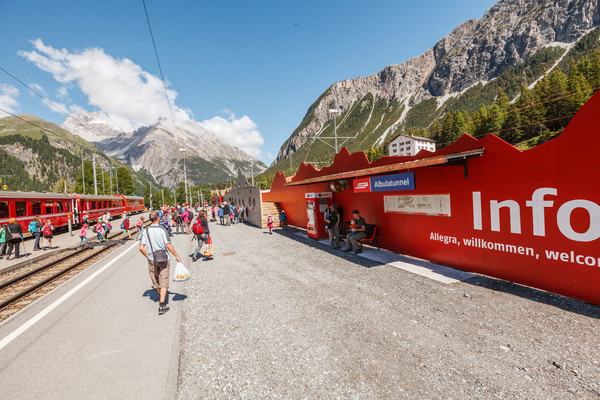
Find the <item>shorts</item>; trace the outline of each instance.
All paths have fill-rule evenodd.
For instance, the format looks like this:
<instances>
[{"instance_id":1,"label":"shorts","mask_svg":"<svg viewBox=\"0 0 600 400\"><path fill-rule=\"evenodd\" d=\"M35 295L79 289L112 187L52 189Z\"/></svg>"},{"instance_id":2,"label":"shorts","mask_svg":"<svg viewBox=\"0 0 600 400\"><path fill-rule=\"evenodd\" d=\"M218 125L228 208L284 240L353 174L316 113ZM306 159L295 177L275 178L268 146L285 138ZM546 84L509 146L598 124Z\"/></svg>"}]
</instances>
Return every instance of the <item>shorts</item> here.
<instances>
[{"instance_id":1,"label":"shorts","mask_svg":"<svg viewBox=\"0 0 600 400\"><path fill-rule=\"evenodd\" d=\"M153 285L154 289L164 288L168 289L169 285L170 267L170 261L157 267L155 267L153 260L148 260L148 266L149 272Z\"/></svg>"}]
</instances>

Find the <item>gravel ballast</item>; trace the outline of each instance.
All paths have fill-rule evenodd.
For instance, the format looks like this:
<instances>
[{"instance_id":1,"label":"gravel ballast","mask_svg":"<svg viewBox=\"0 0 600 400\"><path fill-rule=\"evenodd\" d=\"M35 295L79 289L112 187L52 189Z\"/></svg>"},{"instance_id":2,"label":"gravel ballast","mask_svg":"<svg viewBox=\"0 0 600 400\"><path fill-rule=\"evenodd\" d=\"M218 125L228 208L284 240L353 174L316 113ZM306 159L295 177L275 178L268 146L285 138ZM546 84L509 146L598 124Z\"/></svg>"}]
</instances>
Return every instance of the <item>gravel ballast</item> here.
<instances>
[{"instance_id":1,"label":"gravel ballast","mask_svg":"<svg viewBox=\"0 0 600 400\"><path fill-rule=\"evenodd\" d=\"M595 399L600 397L600 307L506 282L479 276L464 282L444 284L350 254L332 250L310 239L276 229L273 233L246 225L222 226L210 223L216 250L214 260L190 263L191 279L182 286L187 297L183 310L178 399L283 399L348 398L352 399L415 398ZM196 244L190 241L189 255Z\"/></svg>"}]
</instances>

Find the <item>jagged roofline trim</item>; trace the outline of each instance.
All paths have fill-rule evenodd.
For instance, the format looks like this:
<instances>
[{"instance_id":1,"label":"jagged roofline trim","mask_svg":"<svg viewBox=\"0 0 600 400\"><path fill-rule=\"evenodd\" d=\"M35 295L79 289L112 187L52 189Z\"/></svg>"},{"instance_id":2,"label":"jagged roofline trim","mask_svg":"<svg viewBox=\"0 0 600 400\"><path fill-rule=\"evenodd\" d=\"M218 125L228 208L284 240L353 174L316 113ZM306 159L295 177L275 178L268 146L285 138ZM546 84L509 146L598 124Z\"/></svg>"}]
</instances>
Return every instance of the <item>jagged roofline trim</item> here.
<instances>
[{"instance_id":1,"label":"jagged roofline trim","mask_svg":"<svg viewBox=\"0 0 600 400\"><path fill-rule=\"evenodd\" d=\"M485 148L481 148L443 155L435 156L411 161L370 168L322 176L305 179L297 182L290 182L285 185L290 186L304 185L312 183L324 182L339 179L353 178L409 169L443 164L461 158L465 158L483 155Z\"/></svg>"}]
</instances>

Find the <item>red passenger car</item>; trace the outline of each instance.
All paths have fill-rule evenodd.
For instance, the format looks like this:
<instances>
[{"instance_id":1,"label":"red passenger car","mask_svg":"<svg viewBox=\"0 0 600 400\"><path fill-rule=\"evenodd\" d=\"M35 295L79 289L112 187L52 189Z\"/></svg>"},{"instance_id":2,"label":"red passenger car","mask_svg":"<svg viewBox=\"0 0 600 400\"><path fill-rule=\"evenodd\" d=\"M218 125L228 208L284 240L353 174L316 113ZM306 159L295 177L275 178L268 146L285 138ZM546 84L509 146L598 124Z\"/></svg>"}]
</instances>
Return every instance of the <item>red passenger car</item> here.
<instances>
[{"instance_id":1,"label":"red passenger car","mask_svg":"<svg viewBox=\"0 0 600 400\"><path fill-rule=\"evenodd\" d=\"M43 223L50 218L54 227L67 226L69 217L74 209L74 197L68 194L48 193L2 191L0 194L0 224L7 224L10 218L14 217L21 226L24 232L26 232L30 222L37 216L41 218Z\"/></svg>"},{"instance_id":2,"label":"red passenger car","mask_svg":"<svg viewBox=\"0 0 600 400\"><path fill-rule=\"evenodd\" d=\"M144 211L144 198L136 196L113 195L113 196L48 193L0 191L0 224L7 224L10 218L16 218L25 233L30 222L38 215L44 224L49 218L55 228L68 226L69 217L73 226L82 223L83 213L86 212L90 221L95 220L102 216L105 211L109 211L112 217L120 216L123 212L136 213Z\"/></svg>"}]
</instances>

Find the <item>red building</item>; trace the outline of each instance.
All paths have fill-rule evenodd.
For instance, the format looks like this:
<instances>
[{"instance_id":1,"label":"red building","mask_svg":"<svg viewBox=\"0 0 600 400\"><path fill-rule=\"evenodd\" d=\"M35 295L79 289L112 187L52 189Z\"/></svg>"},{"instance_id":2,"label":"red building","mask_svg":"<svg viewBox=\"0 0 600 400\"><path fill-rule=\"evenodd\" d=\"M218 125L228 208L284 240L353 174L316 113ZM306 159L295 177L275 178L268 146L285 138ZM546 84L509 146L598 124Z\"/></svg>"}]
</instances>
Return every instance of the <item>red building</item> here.
<instances>
[{"instance_id":1,"label":"red building","mask_svg":"<svg viewBox=\"0 0 600 400\"><path fill-rule=\"evenodd\" d=\"M597 184L600 170L597 160L600 149L600 93L596 93L582 108L559 137L526 151L521 151L491 134L478 140L466 134L453 144L433 153L423 150L413 157L385 157L370 164L363 152L349 154L345 147L336 156L332 165L319 170L303 163L289 183L283 174L277 173L269 193L263 193L263 201L278 202L286 211L290 224L305 228L307 221L305 193L332 191L334 202L345 210L343 220L349 220L351 210L358 209L367 222L380 225L379 241L382 248L426 259L459 269L480 273L600 304L600 189Z\"/></svg>"}]
</instances>

